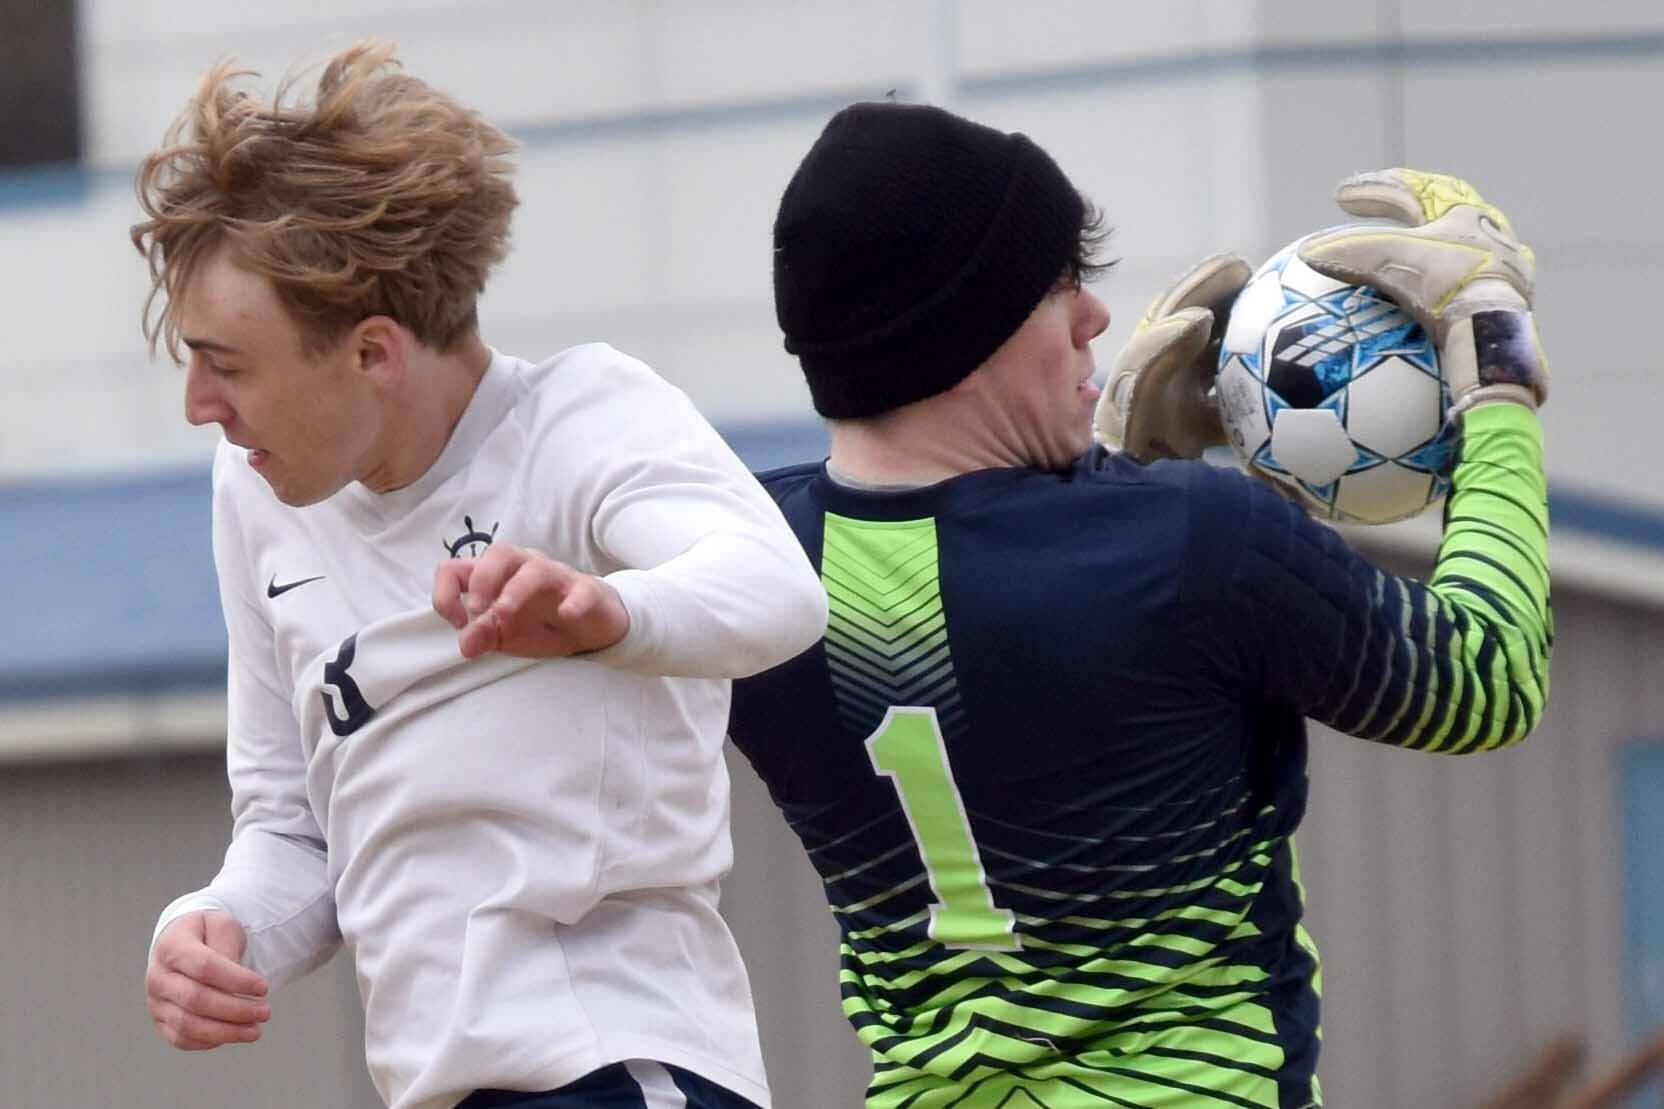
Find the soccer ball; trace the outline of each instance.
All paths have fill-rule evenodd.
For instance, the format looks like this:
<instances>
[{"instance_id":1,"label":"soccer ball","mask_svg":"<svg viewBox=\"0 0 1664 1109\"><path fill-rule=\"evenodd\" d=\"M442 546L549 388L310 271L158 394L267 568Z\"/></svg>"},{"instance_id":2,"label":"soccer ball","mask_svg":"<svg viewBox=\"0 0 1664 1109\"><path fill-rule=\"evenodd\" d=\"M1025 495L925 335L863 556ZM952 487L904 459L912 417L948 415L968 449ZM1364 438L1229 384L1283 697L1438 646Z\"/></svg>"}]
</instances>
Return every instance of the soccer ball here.
<instances>
[{"instance_id":1,"label":"soccer ball","mask_svg":"<svg viewBox=\"0 0 1664 1109\"><path fill-rule=\"evenodd\" d=\"M1445 497L1459 444L1459 430L1447 417L1450 399L1432 338L1387 296L1370 287L1345 284L1317 273L1299 260L1296 240L1260 267L1236 299L1220 349L1216 396L1229 440L1246 465L1282 486L1322 516L1342 522L1380 524L1414 516Z\"/></svg>"}]
</instances>

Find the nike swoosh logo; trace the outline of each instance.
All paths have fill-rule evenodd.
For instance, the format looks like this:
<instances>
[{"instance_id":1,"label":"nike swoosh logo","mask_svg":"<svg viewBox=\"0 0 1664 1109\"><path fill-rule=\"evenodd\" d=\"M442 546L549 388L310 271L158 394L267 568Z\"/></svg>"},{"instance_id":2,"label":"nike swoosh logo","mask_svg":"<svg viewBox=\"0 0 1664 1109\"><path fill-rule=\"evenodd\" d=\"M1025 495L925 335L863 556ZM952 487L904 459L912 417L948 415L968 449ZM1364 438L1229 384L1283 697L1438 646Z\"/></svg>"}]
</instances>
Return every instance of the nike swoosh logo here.
<instances>
[{"instance_id":1,"label":"nike swoosh logo","mask_svg":"<svg viewBox=\"0 0 1664 1109\"><path fill-rule=\"evenodd\" d=\"M291 590L312 582L323 579L323 575L314 576L283 584L277 585L274 574L266 590L268 598L275 598Z\"/></svg>"}]
</instances>

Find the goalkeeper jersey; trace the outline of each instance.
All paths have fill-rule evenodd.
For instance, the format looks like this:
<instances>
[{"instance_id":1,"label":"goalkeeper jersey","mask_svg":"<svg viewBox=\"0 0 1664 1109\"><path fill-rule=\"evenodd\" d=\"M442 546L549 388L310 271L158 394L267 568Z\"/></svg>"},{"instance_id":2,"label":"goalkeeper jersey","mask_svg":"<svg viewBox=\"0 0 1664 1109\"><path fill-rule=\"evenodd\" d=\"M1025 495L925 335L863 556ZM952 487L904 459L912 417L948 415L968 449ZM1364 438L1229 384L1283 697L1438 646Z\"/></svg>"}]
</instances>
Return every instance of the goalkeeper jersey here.
<instances>
[{"instance_id":1,"label":"goalkeeper jersey","mask_svg":"<svg viewBox=\"0 0 1664 1109\"><path fill-rule=\"evenodd\" d=\"M874 1056L870 1107L1304 1106L1318 1104L1318 958L1305 929L1294 839L1307 794L1305 716L1380 743L1447 753L1479 752L1518 741L1537 721L1545 699L1551 634L1540 430L1528 410L1496 404L1469 413L1436 572L1428 585L1382 573L1286 498L1237 472L1186 461L1145 466L1095 450L1069 471L985 470L902 493L840 487L816 464L762 476L823 578L832 615L825 640L787 663L736 684L729 730L806 846L842 930L842 1008Z\"/></svg>"}]
</instances>

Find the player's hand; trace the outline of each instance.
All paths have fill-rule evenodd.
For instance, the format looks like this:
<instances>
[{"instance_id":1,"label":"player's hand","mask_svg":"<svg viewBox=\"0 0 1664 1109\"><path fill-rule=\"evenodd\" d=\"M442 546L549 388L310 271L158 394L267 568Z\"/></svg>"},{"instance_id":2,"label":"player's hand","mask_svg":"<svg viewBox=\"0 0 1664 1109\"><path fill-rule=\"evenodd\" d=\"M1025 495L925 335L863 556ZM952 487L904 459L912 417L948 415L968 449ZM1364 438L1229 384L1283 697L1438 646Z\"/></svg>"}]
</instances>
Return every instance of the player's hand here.
<instances>
[{"instance_id":1,"label":"player's hand","mask_svg":"<svg viewBox=\"0 0 1664 1109\"><path fill-rule=\"evenodd\" d=\"M146 975L147 1008L154 1024L166 1042L183 1050L206 1050L229 1043L253 1042L261 1036L261 1024L271 1017L270 1007L264 999L270 987L262 977L239 963L245 944L245 932L235 919L223 912L207 911L184 914L165 929L154 947Z\"/></svg>"},{"instance_id":2,"label":"player's hand","mask_svg":"<svg viewBox=\"0 0 1664 1109\"><path fill-rule=\"evenodd\" d=\"M1389 294L1435 338L1456 414L1485 401L1508 400L1534 407L1546 401L1550 376L1532 318L1535 254L1515 236L1509 220L1462 178L1397 168L1350 177L1337 188L1336 202L1351 215L1392 219L1405 226L1353 225L1312 236L1300 246L1300 258L1313 269L1338 280L1371 285Z\"/></svg>"},{"instance_id":3,"label":"player's hand","mask_svg":"<svg viewBox=\"0 0 1664 1109\"><path fill-rule=\"evenodd\" d=\"M1161 458L1197 458L1207 448L1228 442L1210 391L1217 373L1218 350L1233 302L1252 274L1245 260L1228 253L1207 257L1178 278L1151 306L1116 359L1094 414L1094 438L1110 450L1124 451L1142 463Z\"/></svg>"},{"instance_id":4,"label":"player's hand","mask_svg":"<svg viewBox=\"0 0 1664 1109\"><path fill-rule=\"evenodd\" d=\"M474 658L492 651L527 658L557 658L608 647L621 640L630 628L629 615L616 591L606 582L532 550L497 541L478 559L454 559L441 564L436 573L433 596L434 610L460 632L459 645L464 658Z\"/></svg>"}]
</instances>

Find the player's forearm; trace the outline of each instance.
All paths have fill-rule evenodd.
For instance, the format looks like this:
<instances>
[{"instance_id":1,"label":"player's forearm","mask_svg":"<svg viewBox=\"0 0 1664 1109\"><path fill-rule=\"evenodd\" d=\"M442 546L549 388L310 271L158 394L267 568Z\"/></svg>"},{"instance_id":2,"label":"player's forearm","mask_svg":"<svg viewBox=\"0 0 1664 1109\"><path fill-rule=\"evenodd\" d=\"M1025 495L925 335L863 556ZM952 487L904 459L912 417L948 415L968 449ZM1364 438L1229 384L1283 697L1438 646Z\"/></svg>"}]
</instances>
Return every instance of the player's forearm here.
<instances>
[{"instance_id":1,"label":"player's forearm","mask_svg":"<svg viewBox=\"0 0 1664 1109\"><path fill-rule=\"evenodd\" d=\"M1200 599L1198 644L1220 657L1219 672L1344 733L1397 746L1458 754L1488 750L1519 741L1537 724L1546 699L1551 622L1548 605L1545 499L1539 428L1532 412L1516 406L1486 405L1469 412L1464 453L1447 507L1448 528L1432 584L1386 574L1346 546L1339 536L1262 489L1239 498L1228 483L1208 482L1211 494L1191 523L1186 594ZM1217 543L1220 535L1238 536L1240 544Z\"/></svg>"},{"instance_id":2,"label":"player's forearm","mask_svg":"<svg viewBox=\"0 0 1664 1109\"><path fill-rule=\"evenodd\" d=\"M1523 739L1540 718L1548 692L1552 624L1548 554L1548 519L1540 426L1533 412L1514 403L1478 406L1465 415L1463 455L1454 477L1445 512L1446 529L1429 591L1460 616L1452 618L1458 632L1448 648L1454 677L1469 690L1469 710L1453 719L1441 747L1479 751Z\"/></svg>"},{"instance_id":3,"label":"player's forearm","mask_svg":"<svg viewBox=\"0 0 1664 1109\"><path fill-rule=\"evenodd\" d=\"M1446 507L1446 532L1430 585L1377 572L1354 666L1339 669L1317 716L1347 733L1400 746L1454 754L1481 752L1518 742L1536 726L1546 701L1552 625L1548 593L1546 494L1541 462L1541 438L1535 415L1518 405L1479 406L1467 415L1463 451Z\"/></svg>"},{"instance_id":4,"label":"player's forearm","mask_svg":"<svg viewBox=\"0 0 1664 1109\"><path fill-rule=\"evenodd\" d=\"M328 960L340 943L333 893L321 848L313 843L252 829L239 834L228 850L223 868L208 887L175 900L163 911L153 932L152 945L171 922L191 912L213 909L228 913L243 927L247 941L242 963L266 977L274 987L302 975Z\"/></svg>"},{"instance_id":5,"label":"player's forearm","mask_svg":"<svg viewBox=\"0 0 1664 1109\"><path fill-rule=\"evenodd\" d=\"M599 661L641 673L708 678L743 678L788 660L814 644L825 631L827 606L824 590L799 547L782 525L780 535L761 529L711 533L678 556L649 570L625 570L606 577L623 598L632 621L624 641L597 656Z\"/></svg>"}]
</instances>

